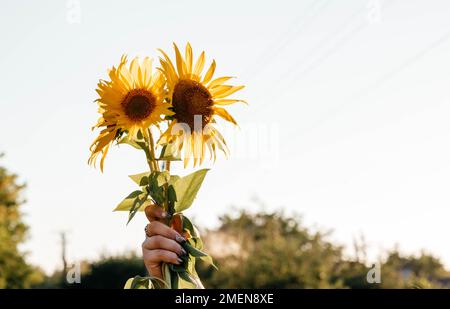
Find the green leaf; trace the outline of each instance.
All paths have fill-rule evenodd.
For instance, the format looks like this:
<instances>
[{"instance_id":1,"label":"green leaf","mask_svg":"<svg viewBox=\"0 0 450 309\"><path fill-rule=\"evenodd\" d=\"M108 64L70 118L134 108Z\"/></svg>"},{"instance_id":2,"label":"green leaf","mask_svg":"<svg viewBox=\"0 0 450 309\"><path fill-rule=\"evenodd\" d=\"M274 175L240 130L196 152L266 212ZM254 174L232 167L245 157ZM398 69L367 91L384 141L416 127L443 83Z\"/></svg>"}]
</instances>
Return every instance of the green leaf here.
<instances>
[{"instance_id":1,"label":"green leaf","mask_svg":"<svg viewBox=\"0 0 450 309\"><path fill-rule=\"evenodd\" d=\"M133 205L134 199L124 199L119 203L113 211L129 211Z\"/></svg>"},{"instance_id":2,"label":"green leaf","mask_svg":"<svg viewBox=\"0 0 450 309\"><path fill-rule=\"evenodd\" d=\"M120 144L127 144L137 149L141 149L141 146L136 142L130 139L129 139L128 135L126 135L117 142L118 146Z\"/></svg>"},{"instance_id":3,"label":"green leaf","mask_svg":"<svg viewBox=\"0 0 450 309\"><path fill-rule=\"evenodd\" d=\"M196 259L194 258L189 258L188 260L187 267L185 271L188 276L189 274L189 279L195 278L199 278L195 268L195 263ZM197 288L196 283L191 280L187 281L189 280L183 279L180 275L179 284L179 288L182 289L190 289Z\"/></svg>"},{"instance_id":4,"label":"green leaf","mask_svg":"<svg viewBox=\"0 0 450 309\"><path fill-rule=\"evenodd\" d=\"M126 282L124 286L124 289L130 289L131 287L131 283L133 282L134 278L129 278Z\"/></svg>"},{"instance_id":5,"label":"green leaf","mask_svg":"<svg viewBox=\"0 0 450 309\"><path fill-rule=\"evenodd\" d=\"M149 184L149 178L147 176L143 176L145 177L142 177L139 184L141 187L146 186Z\"/></svg>"},{"instance_id":6,"label":"green leaf","mask_svg":"<svg viewBox=\"0 0 450 309\"><path fill-rule=\"evenodd\" d=\"M141 190L136 190L134 191L127 196L126 199L132 199L137 197L143 193Z\"/></svg>"},{"instance_id":7,"label":"green leaf","mask_svg":"<svg viewBox=\"0 0 450 309\"><path fill-rule=\"evenodd\" d=\"M144 205L147 200L148 195L144 193L143 197L137 196L139 197L136 197L131 208L129 212L129 217L127 222L127 226L129 223L133 218L139 209Z\"/></svg>"},{"instance_id":8,"label":"green leaf","mask_svg":"<svg viewBox=\"0 0 450 309\"><path fill-rule=\"evenodd\" d=\"M181 255L180 258L182 261L183 262L177 265L175 264L169 264L169 267L172 272L177 272L177 273L186 271L188 266L189 260L190 260L188 255Z\"/></svg>"},{"instance_id":9,"label":"green leaf","mask_svg":"<svg viewBox=\"0 0 450 309\"><path fill-rule=\"evenodd\" d=\"M141 130L138 130L137 134L137 138L140 140L143 140L144 137L143 136Z\"/></svg>"},{"instance_id":10,"label":"green leaf","mask_svg":"<svg viewBox=\"0 0 450 309\"><path fill-rule=\"evenodd\" d=\"M174 289L178 289L179 287L179 277L177 272L172 272L171 275L171 288Z\"/></svg>"},{"instance_id":11,"label":"green leaf","mask_svg":"<svg viewBox=\"0 0 450 309\"><path fill-rule=\"evenodd\" d=\"M142 173L128 176L138 185L142 184L141 183L142 178L147 177L149 176L150 172L146 172Z\"/></svg>"},{"instance_id":12,"label":"green leaf","mask_svg":"<svg viewBox=\"0 0 450 309\"><path fill-rule=\"evenodd\" d=\"M181 159L180 152L176 153L175 149L173 148L173 144L168 144L164 145L161 151L160 157L156 159L158 160L171 161L181 161Z\"/></svg>"},{"instance_id":13,"label":"green leaf","mask_svg":"<svg viewBox=\"0 0 450 309\"><path fill-rule=\"evenodd\" d=\"M186 270L186 266L185 268L182 264L178 265L174 264L170 264L169 267L171 271L176 273L181 272L187 271Z\"/></svg>"},{"instance_id":14,"label":"green leaf","mask_svg":"<svg viewBox=\"0 0 450 309\"><path fill-rule=\"evenodd\" d=\"M149 277L154 288L158 289L162 289L167 287L167 283L160 279L161 278L150 276L152 277Z\"/></svg>"},{"instance_id":15,"label":"green leaf","mask_svg":"<svg viewBox=\"0 0 450 309\"><path fill-rule=\"evenodd\" d=\"M200 237L192 237L188 239L188 243L195 248L199 250L202 250L203 248L203 243Z\"/></svg>"},{"instance_id":16,"label":"green leaf","mask_svg":"<svg viewBox=\"0 0 450 309\"><path fill-rule=\"evenodd\" d=\"M187 281L181 278L179 278L178 287L180 289L195 289L199 287L195 286L197 285L191 281Z\"/></svg>"},{"instance_id":17,"label":"green leaf","mask_svg":"<svg viewBox=\"0 0 450 309\"><path fill-rule=\"evenodd\" d=\"M201 258L202 257L207 256L207 254L197 249L188 243L187 242L184 244L189 254L197 258Z\"/></svg>"},{"instance_id":18,"label":"green leaf","mask_svg":"<svg viewBox=\"0 0 450 309\"><path fill-rule=\"evenodd\" d=\"M148 289L149 287L149 283L150 279L147 277L143 277L137 276L133 278L133 279L130 286L130 289Z\"/></svg>"},{"instance_id":19,"label":"green leaf","mask_svg":"<svg viewBox=\"0 0 450 309\"><path fill-rule=\"evenodd\" d=\"M209 255L204 256L199 258L208 265L212 266L215 270L218 270L218 268L214 263L212 257Z\"/></svg>"},{"instance_id":20,"label":"green leaf","mask_svg":"<svg viewBox=\"0 0 450 309\"><path fill-rule=\"evenodd\" d=\"M151 197L155 202L158 205L163 205L163 204L165 200L164 188L162 182L161 185L162 179L167 179L163 176L162 178L160 172L152 172L149 177L149 181L148 190Z\"/></svg>"},{"instance_id":21,"label":"green leaf","mask_svg":"<svg viewBox=\"0 0 450 309\"><path fill-rule=\"evenodd\" d=\"M165 287L166 283L162 280L156 277L150 276L144 277L138 276L133 277L135 278L129 278L125 284L124 289L148 289L155 288L160 289Z\"/></svg>"},{"instance_id":22,"label":"green leaf","mask_svg":"<svg viewBox=\"0 0 450 309\"><path fill-rule=\"evenodd\" d=\"M198 232L197 230L192 223L187 217L183 215L183 229L185 229L189 231L192 237L199 237Z\"/></svg>"},{"instance_id":23,"label":"green leaf","mask_svg":"<svg viewBox=\"0 0 450 309\"><path fill-rule=\"evenodd\" d=\"M170 175L169 182L170 185L172 185L181 178L180 176L176 175Z\"/></svg>"},{"instance_id":24,"label":"green leaf","mask_svg":"<svg viewBox=\"0 0 450 309\"><path fill-rule=\"evenodd\" d=\"M149 181L149 180L144 178L150 178L155 177L157 180L159 186L166 183L174 182L180 178L180 177L175 175L171 177L167 171L163 171L159 172L155 171L151 173L149 172L145 172L133 175L129 175L129 176L136 184L140 186L144 186L148 185Z\"/></svg>"},{"instance_id":25,"label":"green leaf","mask_svg":"<svg viewBox=\"0 0 450 309\"><path fill-rule=\"evenodd\" d=\"M197 277L198 277L198 275L196 271L195 265L196 263L196 259L194 258L190 258L188 263L187 270L189 273Z\"/></svg>"},{"instance_id":26,"label":"green leaf","mask_svg":"<svg viewBox=\"0 0 450 309\"><path fill-rule=\"evenodd\" d=\"M131 208L133 204L134 199L124 199L119 203L113 211L129 211Z\"/></svg>"},{"instance_id":27,"label":"green leaf","mask_svg":"<svg viewBox=\"0 0 450 309\"><path fill-rule=\"evenodd\" d=\"M163 263L162 266L162 272L164 281L167 287L167 288L171 289L172 287L172 280L171 282L172 275L168 264L167 263Z\"/></svg>"},{"instance_id":28,"label":"green leaf","mask_svg":"<svg viewBox=\"0 0 450 309\"><path fill-rule=\"evenodd\" d=\"M161 171L161 172L156 171L154 172L153 172L156 176L157 181L159 186L161 186L167 184L170 180L170 176L169 172L165 171Z\"/></svg>"},{"instance_id":29,"label":"green leaf","mask_svg":"<svg viewBox=\"0 0 450 309\"><path fill-rule=\"evenodd\" d=\"M179 277L188 282L195 284L194 282L189 275L188 272L184 271L185 272L178 272Z\"/></svg>"},{"instance_id":30,"label":"green leaf","mask_svg":"<svg viewBox=\"0 0 450 309\"><path fill-rule=\"evenodd\" d=\"M200 237L193 237L189 240L192 240L191 245L193 245L195 249L202 250L203 248L203 242Z\"/></svg>"},{"instance_id":31,"label":"green leaf","mask_svg":"<svg viewBox=\"0 0 450 309\"><path fill-rule=\"evenodd\" d=\"M145 193L139 190L135 190L137 191L134 191L130 194L123 200L119 203L113 211L128 211L132 208L134 204L135 198L142 194L144 194ZM138 210L141 211L145 209L145 207L149 205L149 203L145 203L141 205Z\"/></svg>"},{"instance_id":32,"label":"green leaf","mask_svg":"<svg viewBox=\"0 0 450 309\"><path fill-rule=\"evenodd\" d=\"M133 206L134 200L135 199L125 199L120 203L119 203L113 211L130 211ZM144 211L147 206L151 205L151 201L147 200L136 210L139 211Z\"/></svg>"},{"instance_id":33,"label":"green leaf","mask_svg":"<svg viewBox=\"0 0 450 309\"><path fill-rule=\"evenodd\" d=\"M180 212L185 210L189 208L192 204L194 200L209 169L201 169L184 177L180 178L173 183L176 193L177 197L177 201L175 204L175 211Z\"/></svg>"},{"instance_id":34,"label":"green leaf","mask_svg":"<svg viewBox=\"0 0 450 309\"><path fill-rule=\"evenodd\" d=\"M168 188L168 193L167 191L168 196L168 200L171 202L176 202L177 200L176 192L174 187L172 186L174 185L169 185Z\"/></svg>"}]
</instances>

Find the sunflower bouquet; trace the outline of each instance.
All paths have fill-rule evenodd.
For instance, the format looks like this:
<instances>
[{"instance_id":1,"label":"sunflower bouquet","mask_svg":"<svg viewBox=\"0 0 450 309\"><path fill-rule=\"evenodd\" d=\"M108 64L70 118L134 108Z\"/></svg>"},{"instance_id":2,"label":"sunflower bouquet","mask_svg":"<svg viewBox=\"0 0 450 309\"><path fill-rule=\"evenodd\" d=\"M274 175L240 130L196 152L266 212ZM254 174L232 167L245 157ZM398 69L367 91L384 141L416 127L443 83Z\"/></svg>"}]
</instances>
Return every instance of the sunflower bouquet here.
<instances>
[{"instance_id":1,"label":"sunflower bouquet","mask_svg":"<svg viewBox=\"0 0 450 309\"><path fill-rule=\"evenodd\" d=\"M149 206L162 207L167 214L166 223L186 239L181 245L187 254L183 255L181 265L163 264L163 278L137 276L128 280L125 286L129 288L183 288L196 287L195 283L198 278L195 268L195 262L200 259L214 266L212 258L202 251L203 245L198 230L182 212L191 206L209 169L200 169L186 176L182 177L170 173L171 162L182 161L185 169L192 162L193 167L200 166L209 153L209 160L216 161L216 152L221 151L227 156L229 152L225 141L218 129L216 119L219 117L237 126L236 120L223 107L243 100L227 98L245 86L226 85L232 76L213 78L216 67L214 59L204 74L205 62L205 53L201 52L194 64L192 46L188 43L183 57L175 43L175 64L165 52L160 49L159 67L152 69L152 59L147 57L142 60L135 58L128 62L127 56L122 56L119 65L109 70L109 80L99 80L97 91L99 97L96 101L101 115L93 129L97 128L101 131L90 147L89 164L95 165L100 158L100 168L103 172L106 155L113 144L126 144L144 152L150 170L129 177L140 187L128 195L114 210L119 211L128 211L128 224L138 211L142 211Z\"/></svg>"}]
</instances>

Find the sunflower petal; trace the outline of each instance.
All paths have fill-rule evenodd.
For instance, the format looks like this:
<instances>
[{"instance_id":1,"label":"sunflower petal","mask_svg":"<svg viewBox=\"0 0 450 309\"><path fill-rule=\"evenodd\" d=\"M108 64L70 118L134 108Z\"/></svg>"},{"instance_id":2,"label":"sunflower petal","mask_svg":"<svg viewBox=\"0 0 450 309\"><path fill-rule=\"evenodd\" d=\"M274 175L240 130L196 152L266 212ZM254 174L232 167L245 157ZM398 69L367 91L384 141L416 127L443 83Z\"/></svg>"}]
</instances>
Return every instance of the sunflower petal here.
<instances>
[{"instance_id":1,"label":"sunflower petal","mask_svg":"<svg viewBox=\"0 0 450 309\"><path fill-rule=\"evenodd\" d=\"M128 69L125 65L124 65L120 67L120 69L119 74L121 78L120 80L123 82L126 87L127 91L128 90L132 89L133 85L133 80L130 73Z\"/></svg>"},{"instance_id":2,"label":"sunflower petal","mask_svg":"<svg viewBox=\"0 0 450 309\"><path fill-rule=\"evenodd\" d=\"M201 144L201 150L200 163L199 163L200 165L203 164L204 159L206 155L205 151L206 151L205 147L206 147L204 139L206 138L203 136L202 135L203 140Z\"/></svg>"},{"instance_id":3,"label":"sunflower petal","mask_svg":"<svg viewBox=\"0 0 450 309\"><path fill-rule=\"evenodd\" d=\"M185 75L186 71L186 65L176 44L174 43L173 43L176 55L176 62L178 73L179 76L181 77Z\"/></svg>"},{"instance_id":4,"label":"sunflower petal","mask_svg":"<svg viewBox=\"0 0 450 309\"><path fill-rule=\"evenodd\" d=\"M104 166L104 162L106 158L106 156L108 152L109 148L111 144L109 144L103 149L102 153L102 156L100 162L100 168L101 172L103 172Z\"/></svg>"},{"instance_id":5,"label":"sunflower petal","mask_svg":"<svg viewBox=\"0 0 450 309\"><path fill-rule=\"evenodd\" d=\"M198 151L199 151L198 147L200 144L198 143L201 143L201 136L197 133L199 132L194 131L192 134L191 143L191 147L193 156L194 164L193 163L194 167L197 165L197 162L199 158Z\"/></svg>"},{"instance_id":6,"label":"sunflower petal","mask_svg":"<svg viewBox=\"0 0 450 309\"><path fill-rule=\"evenodd\" d=\"M141 66L138 67L137 78L137 84L139 88L143 88L144 86L144 75L142 71L143 71L141 67Z\"/></svg>"},{"instance_id":7,"label":"sunflower petal","mask_svg":"<svg viewBox=\"0 0 450 309\"><path fill-rule=\"evenodd\" d=\"M234 87L230 85L219 85L221 86L217 86L211 89L210 88L210 93L214 96L219 95L223 93L228 91Z\"/></svg>"},{"instance_id":8,"label":"sunflower petal","mask_svg":"<svg viewBox=\"0 0 450 309\"><path fill-rule=\"evenodd\" d=\"M208 88L214 88L214 87L222 85L222 84L232 78L234 77L230 77L226 76L227 77L222 77L214 79L214 80L209 83Z\"/></svg>"},{"instance_id":9,"label":"sunflower petal","mask_svg":"<svg viewBox=\"0 0 450 309\"><path fill-rule=\"evenodd\" d=\"M214 156L214 162L216 158L215 151L212 146L213 142L212 138L210 137L209 137L205 144L206 144L207 147L210 154L210 158L208 159L212 160L213 158L213 154Z\"/></svg>"},{"instance_id":10,"label":"sunflower petal","mask_svg":"<svg viewBox=\"0 0 450 309\"><path fill-rule=\"evenodd\" d=\"M227 121L231 122L232 123L235 125L237 125L237 123L236 121L225 109L217 107L213 107L214 113L216 115L222 118Z\"/></svg>"},{"instance_id":11,"label":"sunflower petal","mask_svg":"<svg viewBox=\"0 0 450 309\"><path fill-rule=\"evenodd\" d=\"M220 98L224 98L244 88L246 86L240 85L242 86L231 86L221 85L223 86L219 86L213 89L211 92L214 97L218 99ZM225 88L220 88L220 87L224 87ZM218 89L216 92L215 89Z\"/></svg>"},{"instance_id":12,"label":"sunflower petal","mask_svg":"<svg viewBox=\"0 0 450 309\"><path fill-rule=\"evenodd\" d=\"M243 100L233 99L219 99L214 101L214 104L223 106L228 105L229 105L233 104L237 102L241 102L247 104L248 104L247 102Z\"/></svg>"},{"instance_id":13,"label":"sunflower petal","mask_svg":"<svg viewBox=\"0 0 450 309\"><path fill-rule=\"evenodd\" d=\"M160 63L162 67L162 70L160 70L164 75L168 81L169 87L173 87L177 79L177 77L176 73L166 61L160 58Z\"/></svg>"},{"instance_id":14,"label":"sunflower petal","mask_svg":"<svg viewBox=\"0 0 450 309\"><path fill-rule=\"evenodd\" d=\"M167 64L168 64L168 68L170 69L170 72L174 74L175 75L176 75L176 71L174 66L172 62L168 56L162 49L158 49L158 51L160 51L163 55Z\"/></svg>"},{"instance_id":15,"label":"sunflower petal","mask_svg":"<svg viewBox=\"0 0 450 309\"><path fill-rule=\"evenodd\" d=\"M108 132L109 129L104 129L92 144L90 148L91 148L91 155L88 161L89 164L91 164L95 166L96 161L99 154L102 153L102 159L101 157L100 168L102 172L103 170L103 163L104 161L110 145L113 141L116 135L117 129L114 129Z\"/></svg>"},{"instance_id":16,"label":"sunflower petal","mask_svg":"<svg viewBox=\"0 0 450 309\"><path fill-rule=\"evenodd\" d=\"M191 151L192 142L191 141L192 137L190 134L185 136L183 144L184 152L184 168L186 168L189 162L191 155L192 152Z\"/></svg>"},{"instance_id":17,"label":"sunflower petal","mask_svg":"<svg viewBox=\"0 0 450 309\"><path fill-rule=\"evenodd\" d=\"M139 61L138 57L136 57L131 61L130 65L130 69L129 69L133 82L133 86L138 84L138 75Z\"/></svg>"},{"instance_id":18,"label":"sunflower petal","mask_svg":"<svg viewBox=\"0 0 450 309\"><path fill-rule=\"evenodd\" d=\"M218 146L218 147L224 154L227 158L229 155L229 150L224 138L220 132L216 129L214 129L213 134L213 139L215 139L215 143L214 144Z\"/></svg>"},{"instance_id":19,"label":"sunflower petal","mask_svg":"<svg viewBox=\"0 0 450 309\"><path fill-rule=\"evenodd\" d=\"M186 46L185 52L186 66L186 74L191 74L192 72L193 55L192 48L189 42L188 42Z\"/></svg>"},{"instance_id":20,"label":"sunflower petal","mask_svg":"<svg viewBox=\"0 0 450 309\"><path fill-rule=\"evenodd\" d=\"M204 67L205 61L205 53L203 50L199 57L197 61L196 62L195 67L193 71L193 75L196 76L200 76L201 73Z\"/></svg>"},{"instance_id":21,"label":"sunflower petal","mask_svg":"<svg viewBox=\"0 0 450 309\"><path fill-rule=\"evenodd\" d=\"M216 67L216 63L214 59L211 65L206 73L204 78L202 82L203 84L207 84L211 79L214 73Z\"/></svg>"},{"instance_id":22,"label":"sunflower petal","mask_svg":"<svg viewBox=\"0 0 450 309\"><path fill-rule=\"evenodd\" d=\"M152 65L153 59L149 58L150 57L145 57L142 64L144 71L143 78L144 76L143 82L143 86L147 88L151 85L152 79Z\"/></svg>"}]
</instances>

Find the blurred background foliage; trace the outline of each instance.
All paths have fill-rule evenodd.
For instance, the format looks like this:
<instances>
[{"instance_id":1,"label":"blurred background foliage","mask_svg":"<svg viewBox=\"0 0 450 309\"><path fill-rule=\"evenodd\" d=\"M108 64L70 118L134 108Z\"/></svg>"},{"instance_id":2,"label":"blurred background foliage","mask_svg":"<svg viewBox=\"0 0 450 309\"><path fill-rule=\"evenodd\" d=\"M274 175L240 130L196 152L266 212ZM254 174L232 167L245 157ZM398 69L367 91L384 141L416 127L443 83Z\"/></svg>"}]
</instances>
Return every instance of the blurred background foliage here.
<instances>
[{"instance_id":1,"label":"blurred background foliage","mask_svg":"<svg viewBox=\"0 0 450 309\"><path fill-rule=\"evenodd\" d=\"M206 288L395 288L450 288L450 275L439 259L425 252L414 255L404 255L396 249L383 253L385 258L379 261L381 272L381 284L371 284L366 281L367 273L372 267L366 257L364 240L355 243L355 252L353 256L345 256L343 247L329 240L330 232L315 231L304 226L300 217L289 217L280 212L268 213L268 212L250 213L243 210L233 215L228 214L221 217L219 228L202 232L206 249L214 258L219 272L203 264L198 265L198 271ZM26 252L22 252L18 247L26 240L28 227L23 223L20 207L24 202L23 195L24 185L18 184L17 176L0 167L0 288L114 288L121 289L127 279L136 275L146 276L146 271L140 256L131 253L115 256L103 256L95 261L84 261L80 263L81 283L69 284L65 280L67 272L70 268L65 267L49 275L44 274L39 268L26 263ZM62 264L68 265L64 258Z\"/></svg>"},{"instance_id":2,"label":"blurred background foliage","mask_svg":"<svg viewBox=\"0 0 450 309\"><path fill-rule=\"evenodd\" d=\"M386 258L378 262L381 270L381 284L372 284L367 282L367 273L373 266L366 259L364 240L355 244L355 253L353 257L344 256L343 247L332 243L328 240L330 233L317 232L302 226L300 218L285 217L281 212L252 214L242 211L235 217L226 215L221 218L221 225L219 229L209 232L205 243L210 244L219 234L229 240L220 245L224 247L235 241L235 251L222 254L213 247L210 251L215 258L220 270L216 271L208 268L201 268L200 273L206 287L223 288L366 288L415 288L450 287L450 274L438 259L424 252L416 256L404 256L396 249L385 253Z\"/></svg>"},{"instance_id":3,"label":"blurred background foliage","mask_svg":"<svg viewBox=\"0 0 450 309\"><path fill-rule=\"evenodd\" d=\"M42 281L43 277L42 272L25 262L25 254L19 251L19 245L26 239L28 227L22 222L22 215L20 211L20 206L25 202L22 196L23 194L24 184L18 184L17 176L8 172L5 168L0 166L0 288L28 288ZM0 159L4 155L0 154Z\"/></svg>"}]
</instances>

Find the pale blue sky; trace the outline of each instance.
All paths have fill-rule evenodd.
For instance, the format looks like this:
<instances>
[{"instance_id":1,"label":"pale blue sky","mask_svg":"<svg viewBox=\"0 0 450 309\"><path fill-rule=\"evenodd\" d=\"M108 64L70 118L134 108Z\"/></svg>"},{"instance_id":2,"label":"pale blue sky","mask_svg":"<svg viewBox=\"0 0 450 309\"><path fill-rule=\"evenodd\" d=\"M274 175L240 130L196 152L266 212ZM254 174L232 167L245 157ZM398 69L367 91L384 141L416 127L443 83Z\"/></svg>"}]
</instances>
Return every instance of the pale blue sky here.
<instances>
[{"instance_id":1,"label":"pale blue sky","mask_svg":"<svg viewBox=\"0 0 450 309\"><path fill-rule=\"evenodd\" d=\"M103 252L115 253L140 249L145 221L142 215L126 227L126 213L111 213L115 205L135 187L126 175L145 171L143 155L125 146L111 151L103 174L87 165L88 148L95 135L90 129L98 117L94 103L96 82L106 76L106 69L118 62L123 52L133 56L157 56L156 47L169 50L173 41L182 45L189 40L197 53L203 49L218 62L218 73L238 76L237 82L248 86L240 95L251 104L229 108L241 126L240 139L253 144L255 128L269 132L270 148L265 152L235 150L230 160L221 160L215 164L189 213L200 226L214 227L218 216L234 205L258 209L251 197L258 196L269 208L303 213L306 224L335 230L333 238L346 245L361 232L365 235L373 256L397 243L404 252L415 252L423 248L442 258L450 267L450 248L447 244L450 212L450 91L450 3L444 0L328 1L92 1L80 0L80 22L67 8L77 4L72 1L2 1L0 5L1 65L0 102L1 150L7 155L1 162L28 184L26 195L28 202L24 208L32 236L24 248L30 251L29 260L49 271L60 266L58 230L68 230L70 261L97 257Z\"/></svg>"}]
</instances>

